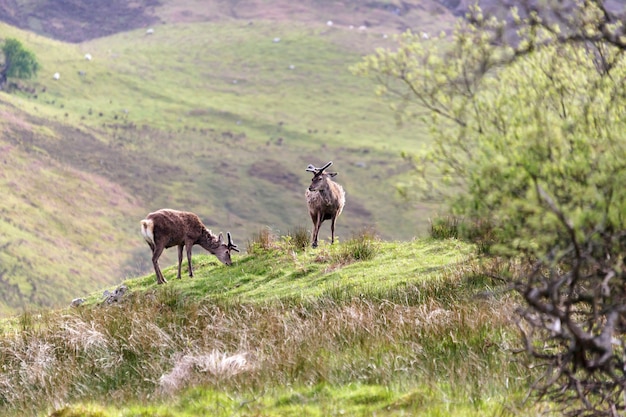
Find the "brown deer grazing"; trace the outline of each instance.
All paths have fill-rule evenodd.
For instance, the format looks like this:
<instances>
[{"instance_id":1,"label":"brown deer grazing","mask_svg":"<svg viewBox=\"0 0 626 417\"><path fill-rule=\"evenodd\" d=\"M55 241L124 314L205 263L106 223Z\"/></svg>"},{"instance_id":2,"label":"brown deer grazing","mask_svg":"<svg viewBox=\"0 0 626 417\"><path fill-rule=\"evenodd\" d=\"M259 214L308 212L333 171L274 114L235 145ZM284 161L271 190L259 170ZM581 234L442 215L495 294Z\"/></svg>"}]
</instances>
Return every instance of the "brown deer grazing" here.
<instances>
[{"instance_id":1,"label":"brown deer grazing","mask_svg":"<svg viewBox=\"0 0 626 417\"><path fill-rule=\"evenodd\" d=\"M163 284L167 282L163 276L158 264L158 260L164 249L174 246L178 246L178 273L177 278L181 280L181 270L183 254L183 247L186 247L189 272L189 276L193 277L191 257L192 253L192 246L197 244L216 256L225 265L232 265L230 251L240 251L232 240L230 232L227 233L228 242L224 244L222 232L217 237L208 229L204 225L195 213L166 209L162 209L147 215L145 219L141 221L141 231L144 238L152 250L152 260L158 284Z\"/></svg>"},{"instance_id":2,"label":"brown deer grazing","mask_svg":"<svg viewBox=\"0 0 626 417\"><path fill-rule=\"evenodd\" d=\"M314 173L311 184L305 192L309 213L313 222L312 241L312 247L318 247L318 235L321 224L326 220L331 220L331 244L334 243L335 229L335 224L345 205L345 193L342 186L331 179L337 175L337 172L327 173L323 171L332 165L332 161L321 168L317 168L311 164L305 170Z\"/></svg>"}]
</instances>

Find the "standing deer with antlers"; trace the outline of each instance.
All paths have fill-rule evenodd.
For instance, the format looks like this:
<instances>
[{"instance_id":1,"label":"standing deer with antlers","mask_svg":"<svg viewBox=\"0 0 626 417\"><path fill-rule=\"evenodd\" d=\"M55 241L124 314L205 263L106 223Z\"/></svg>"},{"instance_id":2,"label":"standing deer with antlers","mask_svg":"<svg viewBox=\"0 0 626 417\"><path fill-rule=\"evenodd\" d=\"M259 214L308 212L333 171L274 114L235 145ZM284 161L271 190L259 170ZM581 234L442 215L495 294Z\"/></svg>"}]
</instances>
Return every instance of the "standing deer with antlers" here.
<instances>
[{"instance_id":1,"label":"standing deer with antlers","mask_svg":"<svg viewBox=\"0 0 626 417\"><path fill-rule=\"evenodd\" d=\"M343 209L345 204L345 193L343 187L331 179L338 174L335 172L323 172L334 163L331 161L319 169L312 165L308 165L306 171L313 173L312 183L305 192L309 213L313 222L312 241L312 247L318 247L318 235L321 224L326 220L331 220L331 244L334 243L336 221Z\"/></svg>"},{"instance_id":2,"label":"standing deer with antlers","mask_svg":"<svg viewBox=\"0 0 626 417\"><path fill-rule=\"evenodd\" d=\"M227 233L228 243L224 243L222 232L217 237L208 229L204 225L195 213L167 209L162 209L147 215L145 219L141 221L141 228L142 234L152 251L152 260L158 284L167 283L158 265L158 260L164 249L174 246L178 246L178 273L177 278L181 280L181 271L183 255L183 248L186 247L189 275L193 277L191 257L192 253L192 246L199 245L214 255L224 264L230 266L232 263L230 255L231 250L239 252L238 246L233 243L230 232Z\"/></svg>"}]
</instances>

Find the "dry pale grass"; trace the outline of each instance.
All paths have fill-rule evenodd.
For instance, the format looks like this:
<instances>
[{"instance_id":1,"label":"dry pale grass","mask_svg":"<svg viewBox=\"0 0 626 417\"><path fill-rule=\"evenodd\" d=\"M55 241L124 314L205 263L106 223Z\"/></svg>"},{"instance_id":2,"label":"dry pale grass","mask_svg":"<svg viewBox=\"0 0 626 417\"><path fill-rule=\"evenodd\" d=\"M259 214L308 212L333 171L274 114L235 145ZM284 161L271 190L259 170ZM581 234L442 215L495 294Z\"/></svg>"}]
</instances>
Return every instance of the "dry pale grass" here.
<instances>
[{"instance_id":1,"label":"dry pale grass","mask_svg":"<svg viewBox=\"0 0 626 417\"><path fill-rule=\"evenodd\" d=\"M245 353L238 353L231 355L214 350L208 353L190 353L182 355L174 361L174 367L169 373L162 375L159 379L159 385L163 392L171 394L187 386L192 380L197 379L196 375L199 374L212 377L216 380L223 380L243 372L249 369L249 365Z\"/></svg>"},{"instance_id":2,"label":"dry pale grass","mask_svg":"<svg viewBox=\"0 0 626 417\"><path fill-rule=\"evenodd\" d=\"M396 294L317 299L269 304L242 304L223 301L180 302L181 295L172 288L159 289L154 293L132 293L119 305L76 310L69 314L50 314L44 318L30 317L22 323L22 332L0 336L0 414L29 415L41 411L42 405L62 404L86 398L128 400L175 394L183 388L199 384L223 390L264 390L271 387L325 382L339 384L355 382L410 386L428 381L455 379L459 395L465 395L465 390L492 390L494 385L509 383L501 369L511 369L508 346L513 303L508 294L476 300L468 293L466 302L449 303L450 297L463 297L463 278L452 273L440 281L403 289L401 297Z\"/></svg>"}]
</instances>

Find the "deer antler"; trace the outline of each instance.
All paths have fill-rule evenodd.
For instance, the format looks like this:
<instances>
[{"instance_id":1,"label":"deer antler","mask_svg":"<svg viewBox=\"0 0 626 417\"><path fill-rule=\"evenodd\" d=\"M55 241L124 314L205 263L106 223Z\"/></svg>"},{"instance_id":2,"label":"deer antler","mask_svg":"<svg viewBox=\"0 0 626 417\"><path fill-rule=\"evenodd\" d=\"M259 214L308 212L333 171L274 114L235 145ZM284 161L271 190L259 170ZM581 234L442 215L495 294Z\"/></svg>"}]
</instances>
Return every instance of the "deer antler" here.
<instances>
[{"instance_id":1,"label":"deer antler","mask_svg":"<svg viewBox=\"0 0 626 417\"><path fill-rule=\"evenodd\" d=\"M227 232L228 242L228 248L237 252L240 252L237 246L232 240L231 233L229 232Z\"/></svg>"},{"instance_id":2,"label":"deer antler","mask_svg":"<svg viewBox=\"0 0 626 417\"><path fill-rule=\"evenodd\" d=\"M317 168L311 164L310 163L305 171L312 172L316 175L320 174L321 173L326 169L332 165L334 163L331 161L324 166L320 168Z\"/></svg>"}]
</instances>

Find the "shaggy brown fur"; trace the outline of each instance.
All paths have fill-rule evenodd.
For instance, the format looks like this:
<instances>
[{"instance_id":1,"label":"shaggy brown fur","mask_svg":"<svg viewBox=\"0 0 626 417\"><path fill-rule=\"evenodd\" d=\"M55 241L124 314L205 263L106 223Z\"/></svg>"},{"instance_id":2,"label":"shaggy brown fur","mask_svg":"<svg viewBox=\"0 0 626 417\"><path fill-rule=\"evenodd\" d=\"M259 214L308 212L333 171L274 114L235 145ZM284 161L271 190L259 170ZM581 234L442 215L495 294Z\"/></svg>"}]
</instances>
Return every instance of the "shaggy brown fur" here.
<instances>
[{"instance_id":1,"label":"shaggy brown fur","mask_svg":"<svg viewBox=\"0 0 626 417\"><path fill-rule=\"evenodd\" d=\"M334 243L336 220L342 212L345 204L345 193L343 187L331 179L337 175L337 172L325 173L324 170L332 165L332 161L321 168L317 168L310 164L306 170L314 174L311 184L305 193L310 216L313 222L312 241L312 247L318 247L318 235L321 224L326 220L331 220L331 244Z\"/></svg>"},{"instance_id":2,"label":"shaggy brown fur","mask_svg":"<svg viewBox=\"0 0 626 417\"><path fill-rule=\"evenodd\" d=\"M158 260L164 249L174 246L178 246L178 273L177 278L181 279L181 272L183 253L183 247L186 247L189 272L189 276L193 277L191 257L193 245L199 245L214 255L224 264L231 265L230 250L239 251L233 241L229 232L228 235L228 242L224 244L222 233L216 236L205 227L197 215L193 213L167 209L162 209L147 215L145 219L141 221L141 228L142 234L152 251L152 260L158 284L167 283L158 265Z\"/></svg>"}]
</instances>

